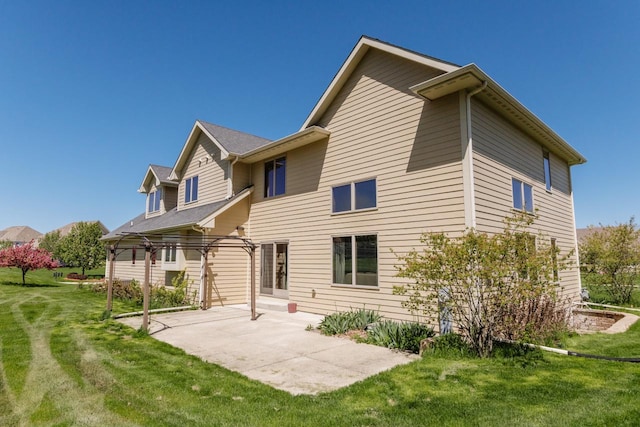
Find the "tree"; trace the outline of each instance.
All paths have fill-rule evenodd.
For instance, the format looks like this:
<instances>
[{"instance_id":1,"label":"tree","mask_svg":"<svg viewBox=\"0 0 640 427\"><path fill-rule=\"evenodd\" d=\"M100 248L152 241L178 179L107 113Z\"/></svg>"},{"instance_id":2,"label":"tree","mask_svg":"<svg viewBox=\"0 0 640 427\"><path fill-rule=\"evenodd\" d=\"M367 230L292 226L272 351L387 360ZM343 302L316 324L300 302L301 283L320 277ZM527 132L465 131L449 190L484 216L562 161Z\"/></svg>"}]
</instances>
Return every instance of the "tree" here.
<instances>
[{"instance_id":1,"label":"tree","mask_svg":"<svg viewBox=\"0 0 640 427\"><path fill-rule=\"evenodd\" d=\"M60 230L55 230L45 234L39 243L39 247L44 249L51 253L54 258L60 258L58 247L61 239Z\"/></svg>"},{"instance_id":2,"label":"tree","mask_svg":"<svg viewBox=\"0 0 640 427\"><path fill-rule=\"evenodd\" d=\"M59 243L59 250L62 261L71 266L82 268L82 274L84 275L86 269L93 269L99 267L104 263L106 258L104 245L100 241L102 234L102 230L98 222L91 223L87 222L79 222L74 225L69 234L63 237Z\"/></svg>"},{"instance_id":3,"label":"tree","mask_svg":"<svg viewBox=\"0 0 640 427\"><path fill-rule=\"evenodd\" d=\"M9 247L13 246L13 242L9 240L0 240L0 249L8 248Z\"/></svg>"},{"instance_id":4,"label":"tree","mask_svg":"<svg viewBox=\"0 0 640 427\"><path fill-rule=\"evenodd\" d=\"M556 278L559 270L567 268L570 253L561 258L557 249L545 236L532 234L529 230L534 219L531 215L517 214L512 218L506 218L504 232L492 235L478 232L472 229L458 237L449 237L443 233L428 233L423 235L422 241L425 246L421 251L413 250L406 255L398 257L402 264L397 267L399 277L413 279L413 283L395 287L393 293L409 297L401 304L415 314L424 314L431 322L446 320L451 321L474 351L483 358L491 354L494 338L522 339L529 338L534 332L543 333L540 328L549 326L544 323L545 312L553 312L560 325L554 326L566 328L567 308L558 298Z\"/></svg>"},{"instance_id":5,"label":"tree","mask_svg":"<svg viewBox=\"0 0 640 427\"><path fill-rule=\"evenodd\" d=\"M29 243L19 246L13 246L0 250L0 266L5 267L16 267L22 269L22 284L25 285L25 276L28 271L44 268L49 269L53 269L58 267L57 262L53 260L49 252L41 248L35 248L33 240Z\"/></svg>"},{"instance_id":6,"label":"tree","mask_svg":"<svg viewBox=\"0 0 640 427\"><path fill-rule=\"evenodd\" d=\"M581 261L592 274L588 277L596 283L603 285L614 302L623 304L631 301L633 291L640 275L638 268L640 261L640 231L635 223L634 216L627 222L613 226L589 227L590 231L579 246Z\"/></svg>"}]
</instances>

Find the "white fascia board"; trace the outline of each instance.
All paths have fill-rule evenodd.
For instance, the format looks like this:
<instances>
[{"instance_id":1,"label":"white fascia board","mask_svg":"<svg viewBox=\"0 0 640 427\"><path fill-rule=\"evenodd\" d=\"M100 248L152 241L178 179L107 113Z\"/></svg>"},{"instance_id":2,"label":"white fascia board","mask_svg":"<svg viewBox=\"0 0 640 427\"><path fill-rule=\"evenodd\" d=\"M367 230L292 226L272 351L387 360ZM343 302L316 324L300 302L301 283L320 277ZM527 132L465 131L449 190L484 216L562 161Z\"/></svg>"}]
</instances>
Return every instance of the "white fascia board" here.
<instances>
[{"instance_id":1,"label":"white fascia board","mask_svg":"<svg viewBox=\"0 0 640 427\"><path fill-rule=\"evenodd\" d=\"M234 206L239 202L249 196L253 193L253 187L241 191L234 199L206 217L198 222L197 225L203 228L215 228L215 218Z\"/></svg>"},{"instance_id":2,"label":"white fascia board","mask_svg":"<svg viewBox=\"0 0 640 427\"><path fill-rule=\"evenodd\" d=\"M151 175L155 178L157 183L159 183L159 181L153 172L151 165L147 168L147 172L146 172L139 188L137 191L140 193L146 193L146 183L147 183L149 179L149 175Z\"/></svg>"},{"instance_id":3,"label":"white fascia board","mask_svg":"<svg viewBox=\"0 0 640 427\"><path fill-rule=\"evenodd\" d=\"M458 66L427 57L386 43L363 36L360 39L347 58L303 124L300 130L303 130L319 119L329 105L333 100L353 71L370 48L374 48L448 73L459 68Z\"/></svg>"},{"instance_id":4,"label":"white fascia board","mask_svg":"<svg viewBox=\"0 0 640 427\"><path fill-rule=\"evenodd\" d=\"M489 102L499 100L499 105L493 102L495 108L499 108L504 115L514 122L521 122L533 128L553 145L546 147L557 153L558 149L562 152L562 156L572 165L585 163L586 159L568 143L533 113L522 104L513 96L490 77L475 64L469 64L452 72L438 76L419 84L415 85L410 88L413 92L429 100L434 100L460 90L471 90L481 86L483 82L487 82L487 88L475 96Z\"/></svg>"},{"instance_id":5,"label":"white fascia board","mask_svg":"<svg viewBox=\"0 0 640 427\"><path fill-rule=\"evenodd\" d=\"M236 156L241 160L249 163L273 156L285 151L289 151L292 149L298 148L304 145L318 141L329 136L331 132L319 126L312 126L303 130L274 141L268 144L241 155L230 153L230 156Z\"/></svg>"},{"instance_id":6,"label":"white fascia board","mask_svg":"<svg viewBox=\"0 0 640 427\"><path fill-rule=\"evenodd\" d=\"M197 119L177 159L169 176L169 179L174 180L180 180L179 174L194 145L197 141L196 135L198 130L204 133L221 151L223 158L228 156L228 152L201 124Z\"/></svg>"}]
</instances>

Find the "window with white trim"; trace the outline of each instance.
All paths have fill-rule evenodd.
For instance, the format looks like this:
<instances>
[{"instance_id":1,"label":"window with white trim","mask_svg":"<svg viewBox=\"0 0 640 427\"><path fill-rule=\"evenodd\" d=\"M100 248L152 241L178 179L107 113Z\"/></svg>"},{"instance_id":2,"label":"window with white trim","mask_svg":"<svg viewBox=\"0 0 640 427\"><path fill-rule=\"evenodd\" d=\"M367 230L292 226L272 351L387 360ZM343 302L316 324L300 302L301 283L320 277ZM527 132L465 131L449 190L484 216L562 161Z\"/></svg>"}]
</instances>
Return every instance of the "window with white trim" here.
<instances>
[{"instance_id":1,"label":"window with white trim","mask_svg":"<svg viewBox=\"0 0 640 427\"><path fill-rule=\"evenodd\" d=\"M196 175L185 180L185 203L195 202L198 198L198 176Z\"/></svg>"},{"instance_id":2,"label":"window with white trim","mask_svg":"<svg viewBox=\"0 0 640 427\"><path fill-rule=\"evenodd\" d=\"M375 208L377 205L377 196L376 179L370 179L368 180L352 182L348 184L332 187L332 212L337 213L355 211Z\"/></svg>"},{"instance_id":3,"label":"window with white trim","mask_svg":"<svg viewBox=\"0 0 640 427\"><path fill-rule=\"evenodd\" d=\"M339 285L366 286L378 286L378 272L377 239L377 235L352 235L346 236L333 237L332 248L333 259L332 262L332 283Z\"/></svg>"},{"instance_id":4,"label":"window with white trim","mask_svg":"<svg viewBox=\"0 0 640 427\"><path fill-rule=\"evenodd\" d=\"M148 196L148 213L158 212L160 209L160 203L162 196L162 191L161 189L157 189L157 190L149 193Z\"/></svg>"},{"instance_id":5,"label":"window with white trim","mask_svg":"<svg viewBox=\"0 0 640 427\"><path fill-rule=\"evenodd\" d=\"M167 263L175 263L176 261L177 249L177 244L175 243L169 243L165 245L164 252L164 262Z\"/></svg>"},{"instance_id":6,"label":"window with white trim","mask_svg":"<svg viewBox=\"0 0 640 427\"><path fill-rule=\"evenodd\" d=\"M529 184L514 178L512 178L512 186L513 204L513 208L519 210L524 211L528 213L534 213L533 194L533 187Z\"/></svg>"}]
</instances>

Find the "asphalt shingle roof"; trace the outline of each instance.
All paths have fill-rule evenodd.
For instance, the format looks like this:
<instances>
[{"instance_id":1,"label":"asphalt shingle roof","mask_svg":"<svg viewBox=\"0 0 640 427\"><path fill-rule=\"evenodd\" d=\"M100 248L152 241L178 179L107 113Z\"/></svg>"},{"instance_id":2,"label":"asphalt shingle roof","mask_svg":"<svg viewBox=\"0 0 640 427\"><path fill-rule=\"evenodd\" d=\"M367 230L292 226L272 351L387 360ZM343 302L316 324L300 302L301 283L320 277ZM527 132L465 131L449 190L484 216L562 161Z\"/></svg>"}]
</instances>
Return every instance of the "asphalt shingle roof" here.
<instances>
[{"instance_id":1,"label":"asphalt shingle roof","mask_svg":"<svg viewBox=\"0 0 640 427\"><path fill-rule=\"evenodd\" d=\"M202 125L228 152L238 154L243 154L251 151L255 149L268 144L273 141L268 139L249 134L199 120Z\"/></svg>"},{"instance_id":2,"label":"asphalt shingle roof","mask_svg":"<svg viewBox=\"0 0 640 427\"><path fill-rule=\"evenodd\" d=\"M161 165L150 164L150 167L155 175L156 175L161 182L170 182L175 183L175 181L169 179L172 169L172 167L160 166Z\"/></svg>"},{"instance_id":3,"label":"asphalt shingle roof","mask_svg":"<svg viewBox=\"0 0 640 427\"><path fill-rule=\"evenodd\" d=\"M180 227L192 225L197 223L233 200L233 199L223 200L179 211L175 208L161 215L152 217L147 219L143 213L122 225L103 237L103 240L109 240L119 237L125 233L146 233Z\"/></svg>"}]
</instances>

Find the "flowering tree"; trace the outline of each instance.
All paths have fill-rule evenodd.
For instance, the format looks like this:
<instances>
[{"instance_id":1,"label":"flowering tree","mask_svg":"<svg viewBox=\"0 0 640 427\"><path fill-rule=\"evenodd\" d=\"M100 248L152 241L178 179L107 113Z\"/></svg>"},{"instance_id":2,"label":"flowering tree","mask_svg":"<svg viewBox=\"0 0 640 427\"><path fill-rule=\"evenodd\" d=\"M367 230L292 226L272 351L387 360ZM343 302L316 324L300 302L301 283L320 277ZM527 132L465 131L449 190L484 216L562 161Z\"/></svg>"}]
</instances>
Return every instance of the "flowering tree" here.
<instances>
[{"instance_id":1,"label":"flowering tree","mask_svg":"<svg viewBox=\"0 0 640 427\"><path fill-rule=\"evenodd\" d=\"M50 269L58 268L57 262L53 260L49 252L41 248L34 247L33 241L20 246L13 246L0 250L0 267L16 267L22 269L22 281L24 286L26 273L30 270L34 270L43 268Z\"/></svg>"}]
</instances>

